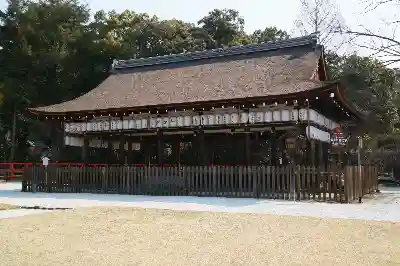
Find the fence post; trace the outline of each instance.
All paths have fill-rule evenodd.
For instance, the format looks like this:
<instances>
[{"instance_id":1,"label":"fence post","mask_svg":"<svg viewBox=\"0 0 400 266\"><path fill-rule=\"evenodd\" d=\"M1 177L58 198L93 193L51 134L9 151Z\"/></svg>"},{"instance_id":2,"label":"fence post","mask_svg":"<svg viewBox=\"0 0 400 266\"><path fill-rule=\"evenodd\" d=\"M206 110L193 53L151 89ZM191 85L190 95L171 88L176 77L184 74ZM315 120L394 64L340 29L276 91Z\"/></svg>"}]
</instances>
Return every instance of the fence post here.
<instances>
[{"instance_id":1,"label":"fence post","mask_svg":"<svg viewBox=\"0 0 400 266\"><path fill-rule=\"evenodd\" d=\"M51 193L50 177L49 175L50 169L49 171L48 166L44 166L45 177L45 181L46 187L48 193Z\"/></svg>"},{"instance_id":2,"label":"fence post","mask_svg":"<svg viewBox=\"0 0 400 266\"><path fill-rule=\"evenodd\" d=\"M107 179L109 170L109 166L107 166L103 168L102 173L102 189L103 193L107 193Z\"/></svg>"},{"instance_id":3,"label":"fence post","mask_svg":"<svg viewBox=\"0 0 400 266\"><path fill-rule=\"evenodd\" d=\"M253 179L253 193L254 197L258 199L259 198L259 194L258 190L259 186L259 181L260 167L253 166L249 168L251 169L251 175L248 176Z\"/></svg>"},{"instance_id":4,"label":"fence post","mask_svg":"<svg viewBox=\"0 0 400 266\"><path fill-rule=\"evenodd\" d=\"M213 186L213 196L216 197L217 195L217 172L216 174L217 169L215 168L218 166L211 166L212 168L212 176L213 184L212 182Z\"/></svg>"},{"instance_id":5,"label":"fence post","mask_svg":"<svg viewBox=\"0 0 400 266\"><path fill-rule=\"evenodd\" d=\"M25 168L23 173L22 184L21 192L27 192L27 179L29 178L27 178L29 174L27 173L30 172L29 169Z\"/></svg>"},{"instance_id":6,"label":"fence post","mask_svg":"<svg viewBox=\"0 0 400 266\"><path fill-rule=\"evenodd\" d=\"M184 184L184 194L185 196L189 196L188 179L188 177L186 173L184 165L183 167L179 165L178 166L179 174L180 174L182 178L181 179L183 178Z\"/></svg>"},{"instance_id":7,"label":"fence post","mask_svg":"<svg viewBox=\"0 0 400 266\"><path fill-rule=\"evenodd\" d=\"M292 168L293 173L292 173L294 181L293 182L293 197L294 201L300 201L301 199L301 170L299 165L297 165Z\"/></svg>"},{"instance_id":8,"label":"fence post","mask_svg":"<svg viewBox=\"0 0 400 266\"><path fill-rule=\"evenodd\" d=\"M349 173L348 168L348 166L345 166L344 169L344 186L343 190L345 199L345 203L349 203L349 194L350 188L349 190L350 185L348 171Z\"/></svg>"}]
</instances>

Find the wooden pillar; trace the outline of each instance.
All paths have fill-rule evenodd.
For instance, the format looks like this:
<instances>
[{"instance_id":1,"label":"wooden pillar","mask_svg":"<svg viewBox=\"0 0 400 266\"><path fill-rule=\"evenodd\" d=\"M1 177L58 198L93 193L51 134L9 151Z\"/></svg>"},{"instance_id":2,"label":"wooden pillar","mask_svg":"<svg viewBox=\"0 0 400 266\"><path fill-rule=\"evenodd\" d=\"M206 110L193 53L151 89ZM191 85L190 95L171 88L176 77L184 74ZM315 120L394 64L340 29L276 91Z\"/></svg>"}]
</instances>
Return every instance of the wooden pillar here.
<instances>
[{"instance_id":1,"label":"wooden pillar","mask_svg":"<svg viewBox=\"0 0 400 266\"><path fill-rule=\"evenodd\" d=\"M273 128L270 140L271 156L271 165L273 166L277 165L277 140L275 128Z\"/></svg>"},{"instance_id":2,"label":"wooden pillar","mask_svg":"<svg viewBox=\"0 0 400 266\"><path fill-rule=\"evenodd\" d=\"M57 161L62 161L63 155L63 150L65 146L65 135L64 126L63 122L56 120L52 121L46 121L45 125L48 129L48 132L50 132L50 137L52 144L52 160Z\"/></svg>"},{"instance_id":3,"label":"wooden pillar","mask_svg":"<svg viewBox=\"0 0 400 266\"><path fill-rule=\"evenodd\" d=\"M323 157L323 142L319 141L318 142L318 165L320 166L324 166Z\"/></svg>"},{"instance_id":4,"label":"wooden pillar","mask_svg":"<svg viewBox=\"0 0 400 266\"><path fill-rule=\"evenodd\" d=\"M181 136L177 135L173 138L172 143L172 151L174 164L179 165L180 165L180 137Z\"/></svg>"},{"instance_id":5,"label":"wooden pillar","mask_svg":"<svg viewBox=\"0 0 400 266\"><path fill-rule=\"evenodd\" d=\"M84 163L88 163L89 161L89 140L88 136L85 135L84 137L84 141L82 149L82 162Z\"/></svg>"},{"instance_id":6,"label":"wooden pillar","mask_svg":"<svg viewBox=\"0 0 400 266\"><path fill-rule=\"evenodd\" d=\"M307 139L306 142L306 147L305 162L304 160L305 165L309 165L308 166L312 165L312 154L313 156L312 149L311 140Z\"/></svg>"},{"instance_id":7,"label":"wooden pillar","mask_svg":"<svg viewBox=\"0 0 400 266\"><path fill-rule=\"evenodd\" d=\"M321 143L322 149L322 165L326 167L327 167L329 162L328 153L329 143L323 142Z\"/></svg>"},{"instance_id":8,"label":"wooden pillar","mask_svg":"<svg viewBox=\"0 0 400 266\"><path fill-rule=\"evenodd\" d=\"M251 147L251 151L253 151L252 162L254 164L260 164L260 159L261 161L260 154L260 140L262 132L255 132L252 134L254 138L253 139Z\"/></svg>"},{"instance_id":9,"label":"wooden pillar","mask_svg":"<svg viewBox=\"0 0 400 266\"><path fill-rule=\"evenodd\" d=\"M321 141L313 140L315 144L314 152L314 161L316 166L322 166L323 164L323 157L322 159L323 153L323 146Z\"/></svg>"},{"instance_id":10,"label":"wooden pillar","mask_svg":"<svg viewBox=\"0 0 400 266\"><path fill-rule=\"evenodd\" d=\"M311 141L310 139L310 158L311 164L312 166L316 166L316 159L317 155L316 148L316 142L313 138Z\"/></svg>"},{"instance_id":11,"label":"wooden pillar","mask_svg":"<svg viewBox=\"0 0 400 266\"><path fill-rule=\"evenodd\" d=\"M164 146L163 135L161 130L158 130L157 133L157 163L158 165L162 165L163 164L164 152Z\"/></svg>"},{"instance_id":12,"label":"wooden pillar","mask_svg":"<svg viewBox=\"0 0 400 266\"><path fill-rule=\"evenodd\" d=\"M199 150L198 163L200 165L205 165L206 163L206 158L205 143L204 132L203 130L199 130L197 134L198 152Z\"/></svg>"},{"instance_id":13,"label":"wooden pillar","mask_svg":"<svg viewBox=\"0 0 400 266\"><path fill-rule=\"evenodd\" d=\"M120 165L124 165L126 161L125 160L125 137L124 133L122 133L120 134L119 151L119 163Z\"/></svg>"},{"instance_id":14,"label":"wooden pillar","mask_svg":"<svg viewBox=\"0 0 400 266\"><path fill-rule=\"evenodd\" d=\"M245 139L245 163L246 165L250 165L251 163L251 133L250 133L248 128L246 128Z\"/></svg>"},{"instance_id":15,"label":"wooden pillar","mask_svg":"<svg viewBox=\"0 0 400 266\"><path fill-rule=\"evenodd\" d=\"M143 158L143 162L145 165L149 165L151 164L150 155L150 147L148 139L149 138L143 137L140 140L141 151Z\"/></svg>"},{"instance_id":16,"label":"wooden pillar","mask_svg":"<svg viewBox=\"0 0 400 266\"><path fill-rule=\"evenodd\" d=\"M128 137L128 143L127 160L127 164L129 165L134 164L133 159L133 141L132 137Z\"/></svg>"},{"instance_id":17,"label":"wooden pillar","mask_svg":"<svg viewBox=\"0 0 400 266\"><path fill-rule=\"evenodd\" d=\"M107 147L108 153L107 151L108 156L107 156L108 158L107 163L110 164L114 164L115 162L114 157L115 159L114 152L112 138L109 137L108 141L108 145Z\"/></svg>"}]
</instances>

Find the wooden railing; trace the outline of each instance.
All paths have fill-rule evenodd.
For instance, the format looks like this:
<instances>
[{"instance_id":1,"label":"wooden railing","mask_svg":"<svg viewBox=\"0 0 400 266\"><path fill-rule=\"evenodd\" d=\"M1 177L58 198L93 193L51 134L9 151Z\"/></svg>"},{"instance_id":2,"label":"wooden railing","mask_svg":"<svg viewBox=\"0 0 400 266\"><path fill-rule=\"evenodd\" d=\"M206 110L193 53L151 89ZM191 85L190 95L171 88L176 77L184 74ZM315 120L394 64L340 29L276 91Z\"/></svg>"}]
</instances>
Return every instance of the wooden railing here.
<instances>
[{"instance_id":1,"label":"wooden railing","mask_svg":"<svg viewBox=\"0 0 400 266\"><path fill-rule=\"evenodd\" d=\"M366 194L373 193L377 188L377 168L373 166L348 166L341 169L335 167L321 168L323 167L290 166L199 166L169 167L117 166L96 167L80 166L49 166L47 170L41 166L34 166L26 169L24 176L22 191L81 193L109 193L124 194L177 196L181 195L196 196L231 197L245 197L275 199L350 202L358 199Z\"/></svg>"},{"instance_id":2,"label":"wooden railing","mask_svg":"<svg viewBox=\"0 0 400 266\"><path fill-rule=\"evenodd\" d=\"M11 181L16 179L20 181L26 168L32 166L32 163L20 162L1 162L0 165L0 180L4 180L8 181L11 180Z\"/></svg>"}]
</instances>

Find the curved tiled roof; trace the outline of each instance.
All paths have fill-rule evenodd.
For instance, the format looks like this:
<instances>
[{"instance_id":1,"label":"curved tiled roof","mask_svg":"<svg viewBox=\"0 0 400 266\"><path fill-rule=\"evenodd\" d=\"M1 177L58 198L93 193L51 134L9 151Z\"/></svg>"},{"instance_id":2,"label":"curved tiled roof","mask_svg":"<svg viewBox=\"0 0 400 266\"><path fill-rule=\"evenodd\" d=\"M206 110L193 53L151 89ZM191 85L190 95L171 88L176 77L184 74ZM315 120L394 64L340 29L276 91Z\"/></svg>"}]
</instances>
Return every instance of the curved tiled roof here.
<instances>
[{"instance_id":1,"label":"curved tiled roof","mask_svg":"<svg viewBox=\"0 0 400 266\"><path fill-rule=\"evenodd\" d=\"M95 89L73 100L49 106L36 108L33 111L47 113L64 113L141 107L215 101L274 96L297 93L314 89L322 86L322 82L311 79L318 67L322 52L321 47L317 46L315 35L279 42L254 45L250 45L192 53L144 59L135 59L120 61L114 64L112 74Z\"/></svg>"}]
</instances>

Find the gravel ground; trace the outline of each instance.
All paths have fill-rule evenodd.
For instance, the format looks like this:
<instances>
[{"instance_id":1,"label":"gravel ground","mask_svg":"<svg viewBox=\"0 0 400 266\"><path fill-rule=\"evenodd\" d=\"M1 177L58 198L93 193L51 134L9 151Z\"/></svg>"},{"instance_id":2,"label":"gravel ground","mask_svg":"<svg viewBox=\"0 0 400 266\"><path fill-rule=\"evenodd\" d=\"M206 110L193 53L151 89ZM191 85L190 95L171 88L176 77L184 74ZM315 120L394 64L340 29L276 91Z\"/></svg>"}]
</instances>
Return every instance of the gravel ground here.
<instances>
[{"instance_id":1,"label":"gravel ground","mask_svg":"<svg viewBox=\"0 0 400 266\"><path fill-rule=\"evenodd\" d=\"M268 215L254 214L208 213L196 212L177 212L166 210L159 210L124 208L91 208L51 212L39 215L0 220L0 258L0 265L185 265L364 265L400 265L400 223L385 222Z\"/></svg>"}]
</instances>

